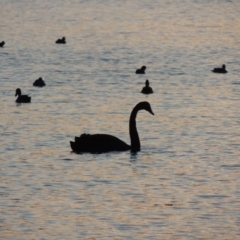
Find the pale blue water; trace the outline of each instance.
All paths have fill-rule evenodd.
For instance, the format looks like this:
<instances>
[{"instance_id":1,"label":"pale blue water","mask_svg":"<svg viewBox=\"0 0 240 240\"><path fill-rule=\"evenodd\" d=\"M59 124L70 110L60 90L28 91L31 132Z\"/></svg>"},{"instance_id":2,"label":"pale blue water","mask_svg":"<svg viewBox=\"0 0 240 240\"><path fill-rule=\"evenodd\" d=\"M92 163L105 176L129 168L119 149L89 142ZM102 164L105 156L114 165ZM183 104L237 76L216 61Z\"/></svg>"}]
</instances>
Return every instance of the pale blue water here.
<instances>
[{"instance_id":1,"label":"pale blue water","mask_svg":"<svg viewBox=\"0 0 240 240\"><path fill-rule=\"evenodd\" d=\"M0 15L0 41L6 41L4 48L0 48L1 69L0 74L0 131L0 239L7 239L179 239L240 239L240 160L240 112L239 108L240 94L240 2L236 0L228 1L207 0L111 1L60 1L1 0ZM109 133L129 143L128 122L131 110L139 101L148 101L151 105L155 116L143 111L138 114L137 125L142 147L141 152L134 156L130 152L95 155L89 154L78 155L71 153L69 142L82 133ZM19 86L24 94L30 94L33 101L29 104L16 105L14 93ZM147 96L140 93L147 78L155 94ZM228 73L224 75L211 73L211 69L226 64ZM44 78L47 86L43 88L32 87L32 83L40 77ZM147 66L146 75L136 75L135 70L143 65ZM66 36L67 45L56 45L55 40Z\"/></svg>"}]
</instances>

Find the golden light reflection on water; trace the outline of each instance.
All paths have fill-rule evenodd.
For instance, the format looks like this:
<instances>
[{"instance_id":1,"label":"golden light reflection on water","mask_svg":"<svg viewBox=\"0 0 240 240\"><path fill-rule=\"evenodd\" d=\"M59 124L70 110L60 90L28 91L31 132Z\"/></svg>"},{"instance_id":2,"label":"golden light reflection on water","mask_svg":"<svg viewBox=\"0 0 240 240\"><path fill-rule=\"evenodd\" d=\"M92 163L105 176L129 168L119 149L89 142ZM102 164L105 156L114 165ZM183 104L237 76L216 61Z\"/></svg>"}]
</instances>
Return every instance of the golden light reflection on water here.
<instances>
[{"instance_id":1,"label":"golden light reflection on water","mask_svg":"<svg viewBox=\"0 0 240 240\"><path fill-rule=\"evenodd\" d=\"M1 6L1 40L6 40L6 46L0 50L0 58L3 58L0 76L1 141L0 192L0 235L5 239L236 239L239 235L239 119L239 26L238 1L220 1L202 2L190 1L126 2L72 1L55 3L47 1L32 2L26 1L5 1ZM95 155L87 154L77 155L72 153L68 142L82 133L109 133L129 143L128 123L131 110L140 101L150 101L155 116L143 111L138 114L137 125L143 151L133 156L129 152ZM15 87L22 87L24 94L32 95L32 104L16 105L14 95ZM150 96L140 95L145 79L149 79L155 93ZM47 86L41 89L32 88L32 82L41 76L46 80ZM219 75L210 72L215 67L220 67L225 62L229 74ZM147 65L146 76L134 75L135 69L143 65ZM68 43L64 46L54 45L55 40L65 35Z\"/></svg>"}]
</instances>

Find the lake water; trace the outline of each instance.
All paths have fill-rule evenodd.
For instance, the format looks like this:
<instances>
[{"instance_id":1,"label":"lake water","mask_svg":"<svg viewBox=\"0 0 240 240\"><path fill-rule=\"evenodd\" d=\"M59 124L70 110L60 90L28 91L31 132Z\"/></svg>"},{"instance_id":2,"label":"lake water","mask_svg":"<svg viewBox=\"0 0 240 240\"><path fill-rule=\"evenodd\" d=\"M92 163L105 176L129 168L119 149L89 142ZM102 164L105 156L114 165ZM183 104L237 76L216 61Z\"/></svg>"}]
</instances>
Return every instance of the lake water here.
<instances>
[{"instance_id":1,"label":"lake water","mask_svg":"<svg viewBox=\"0 0 240 240\"><path fill-rule=\"evenodd\" d=\"M65 1L1 0L0 17L0 41L6 41L4 48L0 48L0 120L0 239L83 239L87 240L106 239L112 240L165 239L173 240L188 239L240 239L240 106L240 0L141 0L137 1L73 0ZM138 112L137 125L142 147L140 152L135 155L128 152L101 154L73 154L68 143L82 133L106 133L116 136L129 144L128 122L131 110L140 101L148 101L152 106L154 117L145 111ZM21 88L23 94L29 94L32 98L31 104L15 104L15 88ZM147 78L155 94L145 96L140 92ZM220 67L225 63L228 74L215 74L210 71L215 67ZM37 88L32 86L33 82L40 77L44 79L47 87ZM146 75L136 75L135 70L143 65L147 66ZM55 40L66 36L67 45L56 45Z\"/></svg>"}]
</instances>

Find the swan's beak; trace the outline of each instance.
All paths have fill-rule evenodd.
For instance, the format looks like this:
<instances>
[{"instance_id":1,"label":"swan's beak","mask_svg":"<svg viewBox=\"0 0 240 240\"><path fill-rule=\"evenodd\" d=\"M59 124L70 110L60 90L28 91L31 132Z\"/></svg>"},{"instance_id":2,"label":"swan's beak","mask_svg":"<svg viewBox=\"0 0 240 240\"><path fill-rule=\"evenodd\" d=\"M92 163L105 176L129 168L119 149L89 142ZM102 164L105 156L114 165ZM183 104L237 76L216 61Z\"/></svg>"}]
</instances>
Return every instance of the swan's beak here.
<instances>
[{"instance_id":1,"label":"swan's beak","mask_svg":"<svg viewBox=\"0 0 240 240\"><path fill-rule=\"evenodd\" d=\"M151 108L148 110L149 114L150 112L153 116L154 114Z\"/></svg>"}]
</instances>

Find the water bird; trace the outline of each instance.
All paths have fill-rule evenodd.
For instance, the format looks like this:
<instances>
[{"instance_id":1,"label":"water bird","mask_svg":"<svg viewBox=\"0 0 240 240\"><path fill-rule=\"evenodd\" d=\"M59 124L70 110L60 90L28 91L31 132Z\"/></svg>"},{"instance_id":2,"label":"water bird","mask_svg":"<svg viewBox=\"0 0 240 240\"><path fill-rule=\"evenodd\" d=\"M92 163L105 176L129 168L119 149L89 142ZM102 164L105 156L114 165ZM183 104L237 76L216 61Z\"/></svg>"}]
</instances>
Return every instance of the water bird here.
<instances>
[{"instance_id":1,"label":"water bird","mask_svg":"<svg viewBox=\"0 0 240 240\"><path fill-rule=\"evenodd\" d=\"M215 68L211 71L213 72L218 73L227 73L225 63L224 65L223 63L222 68Z\"/></svg>"},{"instance_id":2,"label":"water bird","mask_svg":"<svg viewBox=\"0 0 240 240\"><path fill-rule=\"evenodd\" d=\"M46 86L46 85L42 78L40 76L40 78L36 80L33 84L33 86L41 87Z\"/></svg>"},{"instance_id":3,"label":"water bird","mask_svg":"<svg viewBox=\"0 0 240 240\"><path fill-rule=\"evenodd\" d=\"M129 130L131 145L127 144L118 138L114 136L106 134L83 134L79 137L75 137L75 142L70 141L70 145L74 153L82 153L86 152L91 153L103 153L113 151L126 151L130 150L134 153L141 150L140 140L139 137L136 126L136 119L138 111L145 110L154 115L150 105L148 102L139 102L133 109L130 116L129 125Z\"/></svg>"},{"instance_id":4,"label":"water bird","mask_svg":"<svg viewBox=\"0 0 240 240\"><path fill-rule=\"evenodd\" d=\"M153 93L153 91L151 87L149 85L149 80L146 80L145 84L145 88L144 86L143 88L141 92L141 93L145 94L149 94Z\"/></svg>"},{"instance_id":5,"label":"water bird","mask_svg":"<svg viewBox=\"0 0 240 240\"><path fill-rule=\"evenodd\" d=\"M31 101L31 97L30 97L27 95L21 95L21 90L22 89L18 88L17 87L15 96L19 96L18 97L16 100L17 103L30 103Z\"/></svg>"},{"instance_id":6,"label":"water bird","mask_svg":"<svg viewBox=\"0 0 240 240\"><path fill-rule=\"evenodd\" d=\"M136 70L136 74L145 74L145 70L147 67L146 66L142 66L141 68Z\"/></svg>"},{"instance_id":7,"label":"water bird","mask_svg":"<svg viewBox=\"0 0 240 240\"><path fill-rule=\"evenodd\" d=\"M3 47L5 43L3 40L0 44L0 47Z\"/></svg>"},{"instance_id":8,"label":"water bird","mask_svg":"<svg viewBox=\"0 0 240 240\"><path fill-rule=\"evenodd\" d=\"M58 39L56 42L56 44L66 44L65 37L61 38L63 39Z\"/></svg>"}]
</instances>

